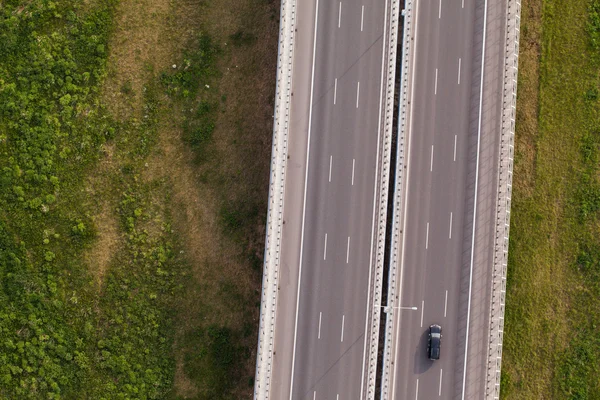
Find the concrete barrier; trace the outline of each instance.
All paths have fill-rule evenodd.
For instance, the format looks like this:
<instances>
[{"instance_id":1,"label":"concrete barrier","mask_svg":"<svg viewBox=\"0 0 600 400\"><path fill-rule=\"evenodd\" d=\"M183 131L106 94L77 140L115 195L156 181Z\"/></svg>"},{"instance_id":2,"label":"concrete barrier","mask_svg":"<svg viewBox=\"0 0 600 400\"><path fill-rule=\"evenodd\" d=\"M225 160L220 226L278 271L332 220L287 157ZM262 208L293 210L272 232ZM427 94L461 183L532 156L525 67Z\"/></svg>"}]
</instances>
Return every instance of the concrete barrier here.
<instances>
[{"instance_id":1,"label":"concrete barrier","mask_svg":"<svg viewBox=\"0 0 600 400\"><path fill-rule=\"evenodd\" d=\"M410 106L409 102L410 86L409 77L413 74L410 70L412 59L412 46L414 38L413 8L414 4L413 0L407 0L402 13L404 17L400 83L399 94L397 153L396 162L396 178L393 201L394 202L392 226L392 232L390 266L388 278L388 301L385 309L386 315L386 324L383 355L383 365L381 381L381 399L388 399L390 395L391 369L393 362L394 310L398 308L399 294L399 274L398 267L401 262L401 236L401 232L404 215L401 211L404 197L404 184L405 178L404 173L406 162L406 137Z\"/></svg>"},{"instance_id":2,"label":"concrete barrier","mask_svg":"<svg viewBox=\"0 0 600 400\"><path fill-rule=\"evenodd\" d=\"M490 325L487 361L487 376L485 384L485 396L487 400L498 399L500 395L500 384L506 284L509 237L512 182L514 147L514 140L518 67L519 36L521 0L507 0L505 63L503 82L503 103L498 180L493 272L490 305Z\"/></svg>"},{"instance_id":3,"label":"concrete barrier","mask_svg":"<svg viewBox=\"0 0 600 400\"><path fill-rule=\"evenodd\" d=\"M296 18L296 0L281 0L281 6L278 59L274 119L274 125L267 220L260 318L254 394L254 400L268 400L270 396L270 384L272 372L276 310L283 221L283 206L286 166L288 151L288 141L294 43L294 38Z\"/></svg>"},{"instance_id":4,"label":"concrete barrier","mask_svg":"<svg viewBox=\"0 0 600 400\"><path fill-rule=\"evenodd\" d=\"M399 19L401 11L399 2L395 0L387 0L386 7L386 15L390 14L385 21L384 36L384 61L382 67L383 77L381 91L383 111L380 125L383 133L380 144L380 149L382 156L378 166L378 193L376 197L376 218L377 228L374 259L375 275L371 281L373 292L373 296L369 305L373 311L370 320L367 321L366 332L368 344L367 384L363 389L362 398L370 400L374 399L376 391L377 363L379 344L379 334L381 315L381 301L382 295L387 221L388 195L392 141L393 132L395 83L397 55L397 45L399 25Z\"/></svg>"}]
</instances>

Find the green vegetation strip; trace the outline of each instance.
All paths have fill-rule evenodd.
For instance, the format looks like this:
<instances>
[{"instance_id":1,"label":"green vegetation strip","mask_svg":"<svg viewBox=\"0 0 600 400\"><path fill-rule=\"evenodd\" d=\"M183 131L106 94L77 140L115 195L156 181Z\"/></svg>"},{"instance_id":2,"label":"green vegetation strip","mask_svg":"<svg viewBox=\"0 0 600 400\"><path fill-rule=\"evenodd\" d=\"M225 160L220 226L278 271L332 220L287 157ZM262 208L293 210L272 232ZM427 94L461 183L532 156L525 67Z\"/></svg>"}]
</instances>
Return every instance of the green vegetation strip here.
<instances>
[{"instance_id":1,"label":"green vegetation strip","mask_svg":"<svg viewBox=\"0 0 600 400\"><path fill-rule=\"evenodd\" d=\"M100 0L91 2L34 0L26 2L10 1L0 3L0 213L0 399L158 399L171 394L175 371L173 314L189 269L175 251L177 239L171 230L170 187L167 181L142 178L146 160L156 145L161 96L191 98L196 96L200 82L211 75L216 49L207 37L201 37L197 47L187 55L185 72L165 74L144 86L143 120L115 121L100 101L99 93L106 74L108 40L111 34L116 0ZM196 363L203 364L203 371L212 377L204 388L211 398L219 398L229 386L231 369L238 356L226 328L211 327L194 342L201 350ZM90 269L85 255L98 243L97 217L116 217L118 248L104 249L109 265L101 277ZM199 102L185 117L185 138L196 149L211 138L216 105L206 102ZM107 145L114 148L116 170L98 168ZM99 182L90 196L90 175ZM109 204L108 216L103 216L103 204Z\"/></svg>"},{"instance_id":2,"label":"green vegetation strip","mask_svg":"<svg viewBox=\"0 0 600 400\"><path fill-rule=\"evenodd\" d=\"M522 27L516 150L506 314L502 377L502 399L600 399L600 394L600 192L599 168L600 124L599 73L600 63L600 1L532 0L524 3Z\"/></svg>"}]
</instances>

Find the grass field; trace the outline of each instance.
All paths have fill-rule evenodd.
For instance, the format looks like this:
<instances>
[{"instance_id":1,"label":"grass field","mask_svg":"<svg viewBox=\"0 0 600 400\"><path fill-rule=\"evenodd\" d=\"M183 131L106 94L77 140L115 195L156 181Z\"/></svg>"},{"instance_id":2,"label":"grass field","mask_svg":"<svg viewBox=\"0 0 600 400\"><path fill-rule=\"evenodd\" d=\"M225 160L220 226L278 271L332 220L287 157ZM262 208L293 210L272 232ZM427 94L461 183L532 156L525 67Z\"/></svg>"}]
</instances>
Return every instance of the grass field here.
<instances>
[{"instance_id":1,"label":"grass field","mask_svg":"<svg viewBox=\"0 0 600 400\"><path fill-rule=\"evenodd\" d=\"M251 398L256 347L272 119L277 38L278 2L262 0L155 0L19 1L0 2L0 142L0 398L129 399L238 399Z\"/></svg>"},{"instance_id":2,"label":"grass field","mask_svg":"<svg viewBox=\"0 0 600 400\"><path fill-rule=\"evenodd\" d=\"M514 181L502 377L502 398L508 399L600 399L600 260L600 227L598 215L600 195L598 146L600 142L599 103L598 95L600 54L592 39L598 32L597 16L592 11L593 1L543 0L523 1L521 29L520 64Z\"/></svg>"}]
</instances>

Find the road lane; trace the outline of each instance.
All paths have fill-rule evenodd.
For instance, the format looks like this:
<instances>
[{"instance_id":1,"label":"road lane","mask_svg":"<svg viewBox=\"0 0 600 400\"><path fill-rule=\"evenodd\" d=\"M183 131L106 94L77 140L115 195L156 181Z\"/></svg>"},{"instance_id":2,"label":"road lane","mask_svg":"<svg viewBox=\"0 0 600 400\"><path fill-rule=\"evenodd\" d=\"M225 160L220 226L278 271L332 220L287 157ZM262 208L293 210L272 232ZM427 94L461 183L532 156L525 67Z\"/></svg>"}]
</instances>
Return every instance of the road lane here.
<instances>
[{"instance_id":1,"label":"road lane","mask_svg":"<svg viewBox=\"0 0 600 400\"><path fill-rule=\"evenodd\" d=\"M401 322L397 341L396 372L393 387L394 399L419 398L423 399L452 398L457 359L462 357L457 350L460 340L458 310L460 280L463 257L463 241L466 217L470 210L466 208L468 164L468 132L471 95L471 64L465 60L473 60L473 42L474 8L467 3L463 9L457 1L444 1L441 18L439 4L420 0L418 7L418 45L415 51L415 62L410 144L410 170L404 238L403 277L400 304L424 304L422 323L418 313L404 312L400 314ZM435 323L443 327L442 355L439 361L431 362L426 355L428 326ZM419 244L425 220L430 222L429 241L427 248ZM454 232L450 232L449 221L451 215ZM435 149L432 163L431 148Z\"/></svg>"},{"instance_id":2,"label":"road lane","mask_svg":"<svg viewBox=\"0 0 600 400\"><path fill-rule=\"evenodd\" d=\"M292 109L292 121L300 127L308 115L299 115L293 111L307 106L310 131L306 160L306 181L301 229L297 236L284 236L287 255L296 254L295 249L301 242L301 267L298 271L296 305L288 294L281 295L285 308L278 307L276 338L277 365L273 370L273 398L307 399L316 398L360 398L365 352L365 333L374 223L374 196L378 155L383 50L384 2L366 4L353 0L340 2L314 1L313 14L316 25L311 26L307 11L311 8L307 1L297 4L306 24L299 25L298 43L307 55L307 40L314 41L314 69L310 96L306 95L307 78L294 82L294 89L304 93ZM283 250L282 259L286 259L290 285L284 286L287 293L294 283L293 263ZM298 208L286 211L293 216L294 226L298 226ZM290 152L298 154L302 141L298 139ZM291 131L289 136L306 134L306 130ZM292 325L287 314L295 313Z\"/></svg>"}]
</instances>

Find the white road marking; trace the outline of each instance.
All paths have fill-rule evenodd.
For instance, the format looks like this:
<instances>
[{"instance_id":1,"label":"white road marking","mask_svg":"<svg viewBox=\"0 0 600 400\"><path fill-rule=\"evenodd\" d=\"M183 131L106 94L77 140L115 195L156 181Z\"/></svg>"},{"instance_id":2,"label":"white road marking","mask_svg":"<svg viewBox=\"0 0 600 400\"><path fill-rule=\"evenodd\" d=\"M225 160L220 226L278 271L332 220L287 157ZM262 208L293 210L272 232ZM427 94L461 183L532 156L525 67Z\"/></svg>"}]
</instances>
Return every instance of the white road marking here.
<instances>
[{"instance_id":1,"label":"white road marking","mask_svg":"<svg viewBox=\"0 0 600 400\"><path fill-rule=\"evenodd\" d=\"M354 183L355 169L355 159L353 159L352 168L352 175L351 184L353 187Z\"/></svg>"},{"instance_id":2,"label":"white road marking","mask_svg":"<svg viewBox=\"0 0 600 400\"><path fill-rule=\"evenodd\" d=\"M375 222L377 213L376 208L378 173L378 169L376 169L374 182L373 205L373 216L372 221L369 266L368 282L371 282L375 228ZM386 47L386 43L385 39L382 43L382 54L381 73L379 111L378 117L380 121L382 117L382 107L384 88L384 83L385 59L387 52L385 51ZM367 353L367 335L364 335L363 355L361 377L360 400L363 400L365 368ZM368 330L370 307L368 306L370 303L371 285L368 285L366 314L365 321L365 332ZM375 165L379 165L379 159L380 151L379 151L381 135L381 124L378 124L377 144L376 161ZM386 0L384 10L384 21L387 21L388 3ZM383 37L386 37L387 28L387 24L384 24Z\"/></svg>"},{"instance_id":3,"label":"white road marking","mask_svg":"<svg viewBox=\"0 0 600 400\"><path fill-rule=\"evenodd\" d=\"M462 0L462 8L464 8L464 0Z\"/></svg>"},{"instance_id":4,"label":"white road marking","mask_svg":"<svg viewBox=\"0 0 600 400\"><path fill-rule=\"evenodd\" d=\"M448 290L446 290L445 293L445 302L444 313L444 317L446 317L447 313L447 304L448 294Z\"/></svg>"},{"instance_id":5,"label":"white road marking","mask_svg":"<svg viewBox=\"0 0 600 400\"><path fill-rule=\"evenodd\" d=\"M361 32L363 31L364 21L364 5L362 5L361 18Z\"/></svg>"},{"instance_id":6,"label":"white road marking","mask_svg":"<svg viewBox=\"0 0 600 400\"><path fill-rule=\"evenodd\" d=\"M311 78L310 100L307 140L307 150L305 170L304 192L302 217L301 238L299 262L298 283L296 305L296 311L294 331L294 338L291 373L290 392L290 400L292 400L293 391L295 358L297 338L299 301L301 285L303 251L304 235L305 217L307 193L308 168L309 164L310 148L311 128L313 104L315 66L316 44L317 38L318 16L319 0L316 0L315 13L314 33L313 40L313 54Z\"/></svg>"},{"instance_id":7,"label":"white road marking","mask_svg":"<svg viewBox=\"0 0 600 400\"><path fill-rule=\"evenodd\" d=\"M433 164L433 159L434 145L431 146L431 151L430 168L430 172L432 172Z\"/></svg>"},{"instance_id":8,"label":"white road marking","mask_svg":"<svg viewBox=\"0 0 600 400\"><path fill-rule=\"evenodd\" d=\"M313 396L313 400L317 399L316 398L316 391L314 391Z\"/></svg>"},{"instance_id":9,"label":"white road marking","mask_svg":"<svg viewBox=\"0 0 600 400\"><path fill-rule=\"evenodd\" d=\"M337 94L337 78L335 78L334 85L334 105L336 104Z\"/></svg>"},{"instance_id":10,"label":"white road marking","mask_svg":"<svg viewBox=\"0 0 600 400\"><path fill-rule=\"evenodd\" d=\"M474 258L474 247L477 209L478 189L479 165L482 119L483 93L484 71L485 63L481 62L481 72L479 107L478 129L477 148L475 186L473 218L473 226L471 246L471 259L469 281L468 305L466 326L465 349L465 354L463 367L462 400L465 400L465 395L469 340L469 331L471 304L473 274ZM487 31L487 18L488 0L485 0L484 5L484 16L482 48L482 60L485 60L486 33Z\"/></svg>"},{"instance_id":11,"label":"white road marking","mask_svg":"<svg viewBox=\"0 0 600 400\"><path fill-rule=\"evenodd\" d=\"M453 218L453 214L451 211L450 216L449 233L449 239L451 239L452 235L452 226Z\"/></svg>"},{"instance_id":12,"label":"white road marking","mask_svg":"<svg viewBox=\"0 0 600 400\"><path fill-rule=\"evenodd\" d=\"M329 172L329 182L331 182L332 165L332 155L330 155Z\"/></svg>"},{"instance_id":13,"label":"white road marking","mask_svg":"<svg viewBox=\"0 0 600 400\"><path fill-rule=\"evenodd\" d=\"M424 307L424 299L422 302L421 312L422 310L421 315L421 319L420 326L423 327L423 323Z\"/></svg>"},{"instance_id":14,"label":"white road marking","mask_svg":"<svg viewBox=\"0 0 600 400\"><path fill-rule=\"evenodd\" d=\"M416 382L416 392L415 399L418 399L419 382L419 379L417 379Z\"/></svg>"},{"instance_id":15,"label":"white road marking","mask_svg":"<svg viewBox=\"0 0 600 400\"><path fill-rule=\"evenodd\" d=\"M426 235L426 249L428 249L428 245L429 231L429 222L427 222Z\"/></svg>"},{"instance_id":16,"label":"white road marking","mask_svg":"<svg viewBox=\"0 0 600 400\"><path fill-rule=\"evenodd\" d=\"M349 257L350 241L350 237L349 235L347 242L347 251L346 264L350 263L349 262Z\"/></svg>"},{"instance_id":17,"label":"white road marking","mask_svg":"<svg viewBox=\"0 0 600 400\"><path fill-rule=\"evenodd\" d=\"M456 155L457 139L457 135L455 135L454 146L454 161L456 161Z\"/></svg>"},{"instance_id":18,"label":"white road marking","mask_svg":"<svg viewBox=\"0 0 600 400\"><path fill-rule=\"evenodd\" d=\"M410 137L412 132L413 122L412 117L408 128L409 130L407 135L408 141L407 149L406 174L406 187L409 188L410 172L410 154L411 142ZM419 36L417 35L418 29L418 17L414 23L414 27L415 31L414 36L414 51L411 69L412 70L411 87L414 87L415 76L414 71L416 62L417 44ZM403 258L400 261L400 276L398 297L402 299L403 277ZM392 393L391 398L395 400L396 379L393 379L392 388ZM402 250L401 254L405 254L405 251L406 235L403 235L402 244ZM399 346L396 344L395 349L394 360L398 359ZM419 1L415 1L415 15L418 15ZM396 332L395 343L398 343L400 331L397 327ZM393 376L397 376L397 367L399 363L394 363L394 367ZM414 104L414 89L411 93L410 104ZM406 215L408 201L404 200L404 215ZM406 217L403 222L403 232L406 232ZM400 323L399 318L398 319L398 327ZM361 394L362 392L362 384L361 386Z\"/></svg>"},{"instance_id":19,"label":"white road marking","mask_svg":"<svg viewBox=\"0 0 600 400\"><path fill-rule=\"evenodd\" d=\"M441 19L441 12L442 4L442 0L439 0L439 8L438 19Z\"/></svg>"},{"instance_id":20,"label":"white road marking","mask_svg":"<svg viewBox=\"0 0 600 400\"><path fill-rule=\"evenodd\" d=\"M461 58L459 58L458 69L458 84L460 85L461 69Z\"/></svg>"},{"instance_id":21,"label":"white road marking","mask_svg":"<svg viewBox=\"0 0 600 400\"><path fill-rule=\"evenodd\" d=\"M341 15L342 7L342 3L340 0L339 7L338 24L338 28L340 28L341 24Z\"/></svg>"},{"instance_id":22,"label":"white road marking","mask_svg":"<svg viewBox=\"0 0 600 400\"><path fill-rule=\"evenodd\" d=\"M358 108L359 104L360 87L360 82L357 82L357 89L356 104L356 108Z\"/></svg>"},{"instance_id":23,"label":"white road marking","mask_svg":"<svg viewBox=\"0 0 600 400\"><path fill-rule=\"evenodd\" d=\"M435 81L434 94L437 95L437 90L438 74L438 68L436 68L435 73Z\"/></svg>"},{"instance_id":24,"label":"white road marking","mask_svg":"<svg viewBox=\"0 0 600 400\"><path fill-rule=\"evenodd\" d=\"M444 370L440 369L440 376L439 391L438 395L441 396L442 382L443 375L443 371Z\"/></svg>"},{"instance_id":25,"label":"white road marking","mask_svg":"<svg viewBox=\"0 0 600 400\"><path fill-rule=\"evenodd\" d=\"M320 339L321 335L321 330L322 316L322 312L319 313L319 317L318 334L318 339Z\"/></svg>"},{"instance_id":26,"label":"white road marking","mask_svg":"<svg viewBox=\"0 0 600 400\"><path fill-rule=\"evenodd\" d=\"M345 320L345 316L344 314L342 320L341 337L341 342L343 342L344 336L344 328Z\"/></svg>"},{"instance_id":27,"label":"white road marking","mask_svg":"<svg viewBox=\"0 0 600 400\"><path fill-rule=\"evenodd\" d=\"M328 236L326 232L325 234L324 247L324 260L326 260L327 248L327 240Z\"/></svg>"}]
</instances>

